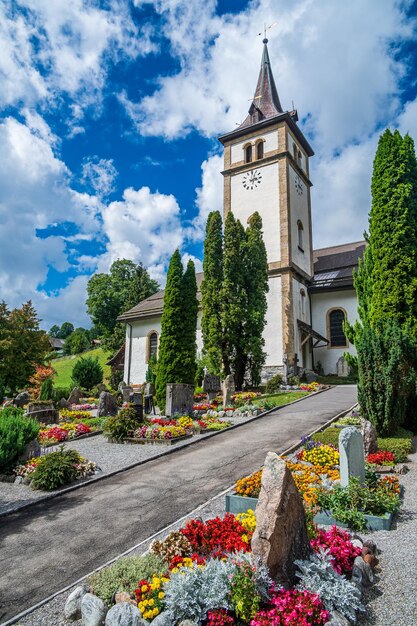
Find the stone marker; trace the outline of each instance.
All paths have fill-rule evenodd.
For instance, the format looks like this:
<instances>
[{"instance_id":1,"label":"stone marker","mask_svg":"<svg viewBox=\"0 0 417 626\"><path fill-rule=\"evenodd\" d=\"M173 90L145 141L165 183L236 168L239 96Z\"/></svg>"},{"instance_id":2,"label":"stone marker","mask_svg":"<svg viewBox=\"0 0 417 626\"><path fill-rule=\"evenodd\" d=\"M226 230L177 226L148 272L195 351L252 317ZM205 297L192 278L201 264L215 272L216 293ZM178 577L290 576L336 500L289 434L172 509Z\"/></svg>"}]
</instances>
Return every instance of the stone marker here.
<instances>
[{"instance_id":1,"label":"stone marker","mask_svg":"<svg viewBox=\"0 0 417 626\"><path fill-rule=\"evenodd\" d=\"M130 386L125 386L120 389L121 395L122 393L122 399L123 403L129 403L130 401L130 395L131 395L133 390L132 389Z\"/></svg>"},{"instance_id":2,"label":"stone marker","mask_svg":"<svg viewBox=\"0 0 417 626\"><path fill-rule=\"evenodd\" d=\"M49 425L52 424L57 424L59 420L59 411L54 408L52 401L48 404L41 402L35 402L28 403L25 415L32 418L36 419L40 423Z\"/></svg>"},{"instance_id":3,"label":"stone marker","mask_svg":"<svg viewBox=\"0 0 417 626\"><path fill-rule=\"evenodd\" d=\"M69 409L71 408L71 404L65 398L61 398L58 403L59 408L65 409Z\"/></svg>"},{"instance_id":4,"label":"stone marker","mask_svg":"<svg viewBox=\"0 0 417 626\"><path fill-rule=\"evenodd\" d=\"M30 395L28 391L23 391L16 396L13 402L14 405L20 408L21 408L28 403L30 399Z\"/></svg>"},{"instance_id":5,"label":"stone marker","mask_svg":"<svg viewBox=\"0 0 417 626\"><path fill-rule=\"evenodd\" d=\"M65 604L64 611L65 618L71 621L79 620L81 617L81 603L83 596L87 593L86 586L77 586L72 592L69 596Z\"/></svg>"},{"instance_id":6,"label":"stone marker","mask_svg":"<svg viewBox=\"0 0 417 626\"><path fill-rule=\"evenodd\" d=\"M142 618L139 609L126 602L115 604L108 612L105 621L105 626L144 626L146 622Z\"/></svg>"},{"instance_id":7,"label":"stone marker","mask_svg":"<svg viewBox=\"0 0 417 626\"><path fill-rule=\"evenodd\" d=\"M136 412L136 417L138 421L142 421L143 419L143 402L142 393L140 392L135 392L131 393L129 401L133 406Z\"/></svg>"},{"instance_id":8,"label":"stone marker","mask_svg":"<svg viewBox=\"0 0 417 626\"><path fill-rule=\"evenodd\" d=\"M194 395L194 386L180 383L168 383L166 389L166 407L165 412L168 417L176 414L191 415L193 411Z\"/></svg>"},{"instance_id":9,"label":"stone marker","mask_svg":"<svg viewBox=\"0 0 417 626\"><path fill-rule=\"evenodd\" d=\"M364 452L363 437L357 428L353 427L347 427L341 430L339 437L340 469L340 480L342 486L348 486L350 477L355 477L359 478L360 483L364 485L365 479L365 467Z\"/></svg>"},{"instance_id":10,"label":"stone marker","mask_svg":"<svg viewBox=\"0 0 417 626\"><path fill-rule=\"evenodd\" d=\"M310 551L310 547L307 532L305 513L303 503L291 473L285 462L272 452L268 452L262 474L261 490L255 512L257 525L252 540L252 548L253 556L259 558L268 567L271 577L284 584L295 584L296 567L293 562L297 559L305 559Z\"/></svg>"},{"instance_id":11,"label":"stone marker","mask_svg":"<svg viewBox=\"0 0 417 626\"><path fill-rule=\"evenodd\" d=\"M154 383L149 382L145 384L144 390L144 394L145 396L150 395L154 396L155 394L155 387Z\"/></svg>"},{"instance_id":12,"label":"stone marker","mask_svg":"<svg viewBox=\"0 0 417 626\"><path fill-rule=\"evenodd\" d=\"M220 376L210 374L206 373L203 380L203 392L207 394L209 402L214 399L219 391L221 391L221 383Z\"/></svg>"},{"instance_id":13,"label":"stone marker","mask_svg":"<svg viewBox=\"0 0 417 626\"><path fill-rule=\"evenodd\" d=\"M366 455L376 453L378 449L377 440L377 434L375 428L371 422L361 417L360 424L360 431L362 435L363 439L364 447L364 454Z\"/></svg>"},{"instance_id":14,"label":"stone marker","mask_svg":"<svg viewBox=\"0 0 417 626\"><path fill-rule=\"evenodd\" d=\"M337 369L337 376L342 377L348 377L350 373L350 368L345 359L344 356L340 356L338 360L336 365Z\"/></svg>"},{"instance_id":15,"label":"stone marker","mask_svg":"<svg viewBox=\"0 0 417 626\"><path fill-rule=\"evenodd\" d=\"M234 378L231 374L227 375L223 384L223 407L229 406L232 402L232 396L235 392L235 387Z\"/></svg>"},{"instance_id":16,"label":"stone marker","mask_svg":"<svg viewBox=\"0 0 417 626\"><path fill-rule=\"evenodd\" d=\"M96 596L90 593L86 593L82 598L81 603L81 608L82 622L83 626L102 626L107 612L106 606L102 600Z\"/></svg>"},{"instance_id":17,"label":"stone marker","mask_svg":"<svg viewBox=\"0 0 417 626\"><path fill-rule=\"evenodd\" d=\"M18 462L23 464L30 459L41 456L41 447L36 438L26 444L24 451L18 458Z\"/></svg>"},{"instance_id":18,"label":"stone marker","mask_svg":"<svg viewBox=\"0 0 417 626\"><path fill-rule=\"evenodd\" d=\"M112 416L117 415L118 409L116 401L112 394L104 391L100 393L98 406L97 413L97 417Z\"/></svg>"},{"instance_id":19,"label":"stone marker","mask_svg":"<svg viewBox=\"0 0 417 626\"><path fill-rule=\"evenodd\" d=\"M74 387L76 388L73 388L67 401L71 404L79 404L81 399L83 396L81 389L80 390L78 387Z\"/></svg>"}]
</instances>

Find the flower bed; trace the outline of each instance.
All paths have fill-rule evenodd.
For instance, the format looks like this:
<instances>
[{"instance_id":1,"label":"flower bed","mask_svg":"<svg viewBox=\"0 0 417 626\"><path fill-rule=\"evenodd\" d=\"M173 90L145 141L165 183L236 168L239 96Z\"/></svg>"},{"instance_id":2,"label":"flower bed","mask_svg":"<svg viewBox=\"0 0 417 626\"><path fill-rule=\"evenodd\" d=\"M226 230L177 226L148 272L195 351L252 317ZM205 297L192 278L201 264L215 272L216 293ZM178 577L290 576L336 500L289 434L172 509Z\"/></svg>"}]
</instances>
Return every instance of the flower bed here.
<instances>
[{"instance_id":1,"label":"flower bed","mask_svg":"<svg viewBox=\"0 0 417 626\"><path fill-rule=\"evenodd\" d=\"M65 423L65 422L58 425L52 425L42 429L39 431L38 438L39 443L44 446L49 446L75 439L92 434L99 434L100 430L95 427L91 427L85 423L79 422L80 423L73 422Z\"/></svg>"},{"instance_id":2,"label":"flower bed","mask_svg":"<svg viewBox=\"0 0 417 626\"><path fill-rule=\"evenodd\" d=\"M60 415L61 419L63 419L67 422L71 422L75 421L79 422L90 419L92 417L89 411L78 410L60 409Z\"/></svg>"},{"instance_id":3,"label":"flower bed","mask_svg":"<svg viewBox=\"0 0 417 626\"><path fill-rule=\"evenodd\" d=\"M48 453L36 458L31 459L24 464L17 466L14 471L17 477L21 477L26 484L30 484L33 488L48 491L56 489L75 480L89 476L93 474L97 471L97 467L94 462L86 460L76 450L65 450L62 445L60 450Z\"/></svg>"},{"instance_id":4,"label":"flower bed","mask_svg":"<svg viewBox=\"0 0 417 626\"><path fill-rule=\"evenodd\" d=\"M150 443L162 443L169 444L177 442L192 436L185 428L176 425L158 426L145 425L133 432L133 436L125 438L124 441L128 443L137 443L141 444Z\"/></svg>"}]
</instances>

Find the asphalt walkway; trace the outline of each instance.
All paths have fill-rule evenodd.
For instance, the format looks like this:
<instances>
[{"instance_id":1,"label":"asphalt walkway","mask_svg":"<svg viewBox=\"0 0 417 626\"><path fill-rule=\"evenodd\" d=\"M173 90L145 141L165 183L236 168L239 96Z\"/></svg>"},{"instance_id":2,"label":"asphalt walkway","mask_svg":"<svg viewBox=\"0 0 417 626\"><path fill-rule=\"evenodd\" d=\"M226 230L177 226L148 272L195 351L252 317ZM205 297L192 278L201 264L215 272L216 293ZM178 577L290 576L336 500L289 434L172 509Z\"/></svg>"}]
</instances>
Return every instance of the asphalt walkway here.
<instances>
[{"instance_id":1,"label":"asphalt walkway","mask_svg":"<svg viewBox=\"0 0 417 626\"><path fill-rule=\"evenodd\" d=\"M263 418L161 458L45 502L41 502L0 520L0 620L5 621L98 567L112 558L176 520L235 482L238 478L260 468L269 449L280 453L335 415L356 403L356 387L350 385L337 387L275 411Z\"/></svg>"}]
</instances>

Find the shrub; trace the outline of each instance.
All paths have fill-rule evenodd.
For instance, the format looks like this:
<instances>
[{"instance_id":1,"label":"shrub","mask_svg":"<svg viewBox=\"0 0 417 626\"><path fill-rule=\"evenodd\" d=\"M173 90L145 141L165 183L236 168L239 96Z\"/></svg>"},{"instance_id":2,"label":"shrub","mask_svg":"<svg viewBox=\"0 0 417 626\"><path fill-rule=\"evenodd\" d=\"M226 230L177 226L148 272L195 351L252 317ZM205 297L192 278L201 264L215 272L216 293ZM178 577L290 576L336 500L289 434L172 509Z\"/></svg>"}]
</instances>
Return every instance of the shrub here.
<instances>
[{"instance_id":1,"label":"shrub","mask_svg":"<svg viewBox=\"0 0 417 626\"><path fill-rule=\"evenodd\" d=\"M192 546L186 537L179 531L173 531L162 541L155 540L150 547L150 551L169 564L174 557L185 557L191 555L192 551Z\"/></svg>"},{"instance_id":2,"label":"shrub","mask_svg":"<svg viewBox=\"0 0 417 626\"><path fill-rule=\"evenodd\" d=\"M8 470L24 451L26 444L37 437L39 430L39 423L35 419L24 417L22 409L10 406L0 412L0 471Z\"/></svg>"},{"instance_id":3,"label":"shrub","mask_svg":"<svg viewBox=\"0 0 417 626\"><path fill-rule=\"evenodd\" d=\"M41 463L37 466L32 476L32 486L36 489L50 491L75 480L77 476L77 465L81 460L79 453L75 450L64 450L63 447L59 451L50 453L44 456Z\"/></svg>"},{"instance_id":4,"label":"shrub","mask_svg":"<svg viewBox=\"0 0 417 626\"><path fill-rule=\"evenodd\" d=\"M318 442L329 445L332 445L338 448L339 438L340 433L341 429L334 427L329 427L321 432L315 433L312 437L313 441Z\"/></svg>"},{"instance_id":5,"label":"shrub","mask_svg":"<svg viewBox=\"0 0 417 626\"><path fill-rule=\"evenodd\" d=\"M96 385L102 382L103 378L103 370L99 363L98 358L86 357L81 357L74 365L71 376L73 384L88 390L92 389Z\"/></svg>"},{"instance_id":6,"label":"shrub","mask_svg":"<svg viewBox=\"0 0 417 626\"><path fill-rule=\"evenodd\" d=\"M301 580L297 588L303 590L307 590L311 593L316 594L320 597L328 611L338 611L352 622L356 622L356 611L363 611L364 608L360 601L360 592L353 583L349 582L345 577L338 574L333 568L332 561L324 551L320 551L318 554L313 553L308 560L296 560L295 563L300 571L297 577Z\"/></svg>"},{"instance_id":7,"label":"shrub","mask_svg":"<svg viewBox=\"0 0 417 626\"><path fill-rule=\"evenodd\" d=\"M130 433L138 428L139 424L134 407L129 406L124 408L115 416L110 417L105 420L103 427L106 434L113 439L117 440L121 440L127 437Z\"/></svg>"},{"instance_id":8,"label":"shrub","mask_svg":"<svg viewBox=\"0 0 417 626\"><path fill-rule=\"evenodd\" d=\"M53 383L52 378L50 377L48 378L42 382L40 390L39 399L42 401L47 401L52 399Z\"/></svg>"},{"instance_id":9,"label":"shrub","mask_svg":"<svg viewBox=\"0 0 417 626\"><path fill-rule=\"evenodd\" d=\"M70 396L71 390L70 388L66 387L53 387L52 391L51 398L55 404L59 403L62 398L66 399Z\"/></svg>"},{"instance_id":10,"label":"shrub","mask_svg":"<svg viewBox=\"0 0 417 626\"><path fill-rule=\"evenodd\" d=\"M412 452L413 447L412 440L407 438L393 437L387 438L378 438L377 442L378 444L378 449L393 453L394 455L394 463L401 463L407 461L408 454Z\"/></svg>"},{"instance_id":11,"label":"shrub","mask_svg":"<svg viewBox=\"0 0 417 626\"><path fill-rule=\"evenodd\" d=\"M116 592L123 591L133 595L139 580L146 579L164 574L168 568L161 558L153 554L146 554L146 555L121 558L111 565L95 573L88 577L87 581L91 588L93 593L103 600L107 606L111 606L114 593Z\"/></svg>"}]
</instances>

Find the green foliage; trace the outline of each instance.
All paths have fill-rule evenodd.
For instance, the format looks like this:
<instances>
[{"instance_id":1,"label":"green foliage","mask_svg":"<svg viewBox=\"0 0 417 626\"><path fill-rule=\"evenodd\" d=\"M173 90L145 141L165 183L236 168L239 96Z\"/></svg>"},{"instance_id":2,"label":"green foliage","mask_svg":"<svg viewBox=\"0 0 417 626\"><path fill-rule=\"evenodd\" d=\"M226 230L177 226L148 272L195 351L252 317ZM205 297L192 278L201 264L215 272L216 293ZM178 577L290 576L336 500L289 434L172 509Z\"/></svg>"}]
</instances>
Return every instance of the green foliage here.
<instances>
[{"instance_id":1,"label":"green foliage","mask_svg":"<svg viewBox=\"0 0 417 626\"><path fill-rule=\"evenodd\" d=\"M408 455L413 451L412 432L410 437L403 434L408 432L400 428L394 436L386 438L378 437L377 441L378 449L394 453L394 463L401 463L407 461Z\"/></svg>"},{"instance_id":2,"label":"green foliage","mask_svg":"<svg viewBox=\"0 0 417 626\"><path fill-rule=\"evenodd\" d=\"M193 261L189 259L182 283L183 301L184 305L183 310L183 321L184 329L182 335L182 365L183 371L181 377L181 382L193 385L195 384L195 378L197 367L197 348L196 339L198 310L197 289L195 266Z\"/></svg>"},{"instance_id":3,"label":"green foliage","mask_svg":"<svg viewBox=\"0 0 417 626\"><path fill-rule=\"evenodd\" d=\"M53 325L50 330L49 333L50 337L55 338L59 338L60 336L60 327L57 325Z\"/></svg>"},{"instance_id":4,"label":"green foliage","mask_svg":"<svg viewBox=\"0 0 417 626\"><path fill-rule=\"evenodd\" d=\"M155 384L156 379L157 365L157 358L155 354L153 354L149 357L148 364L146 374L146 382Z\"/></svg>"},{"instance_id":5,"label":"green foliage","mask_svg":"<svg viewBox=\"0 0 417 626\"><path fill-rule=\"evenodd\" d=\"M53 395L53 381L51 377L50 377L43 381L41 385L39 400L43 401L46 400L51 400Z\"/></svg>"},{"instance_id":6,"label":"green foliage","mask_svg":"<svg viewBox=\"0 0 417 626\"><path fill-rule=\"evenodd\" d=\"M338 447L339 437L341 430L340 428L330 426L326 429L324 431L313 434L312 437L313 441L318 442L325 444L330 444Z\"/></svg>"},{"instance_id":7,"label":"green foliage","mask_svg":"<svg viewBox=\"0 0 417 626\"><path fill-rule=\"evenodd\" d=\"M70 354L74 355L79 354L85 351L89 348L91 344L90 335L88 330L80 327L75 330L66 338L63 349L64 354L68 355Z\"/></svg>"},{"instance_id":8,"label":"green foliage","mask_svg":"<svg viewBox=\"0 0 417 626\"><path fill-rule=\"evenodd\" d=\"M219 211L214 211L209 214L206 227L206 235L204 243L204 250L203 269L204 273L201 287L202 299L202 331L205 359L209 373L220 375L222 367L222 326L220 314L222 306L223 255L222 244L222 219Z\"/></svg>"},{"instance_id":9,"label":"green foliage","mask_svg":"<svg viewBox=\"0 0 417 626\"><path fill-rule=\"evenodd\" d=\"M71 388L69 387L57 387L53 386L52 391L51 398L55 404L59 403L60 400L64 398L67 400L71 392Z\"/></svg>"},{"instance_id":10,"label":"green foliage","mask_svg":"<svg viewBox=\"0 0 417 626\"><path fill-rule=\"evenodd\" d=\"M122 591L133 595L139 581L143 579L148 580L155 576L159 577L165 574L167 568L163 560L159 557L150 553L140 556L132 556L119 559L113 564L89 576L87 580L88 584L92 589L93 593L103 600L109 608L112 604L114 593Z\"/></svg>"},{"instance_id":11,"label":"green foliage","mask_svg":"<svg viewBox=\"0 0 417 626\"><path fill-rule=\"evenodd\" d=\"M70 322L63 322L59 330L58 338L65 339L74 332L74 325Z\"/></svg>"},{"instance_id":12,"label":"green foliage","mask_svg":"<svg viewBox=\"0 0 417 626\"><path fill-rule=\"evenodd\" d=\"M87 390L91 389L103 381L103 370L97 358L87 357L83 358L81 357L75 364L73 368L71 377L73 384Z\"/></svg>"},{"instance_id":13,"label":"green foliage","mask_svg":"<svg viewBox=\"0 0 417 626\"><path fill-rule=\"evenodd\" d=\"M27 443L36 438L39 431L39 423L35 419L24 417L23 410L16 407L11 406L0 411L0 471L8 470L23 452Z\"/></svg>"},{"instance_id":14,"label":"green foliage","mask_svg":"<svg viewBox=\"0 0 417 626\"><path fill-rule=\"evenodd\" d=\"M71 380L72 370L76 362L81 358L91 357L98 359L103 371L105 382L109 380L111 376L111 367L105 364L109 358L109 354L105 352L102 348L96 348L86 352L79 356L65 356L54 359L51 363L56 372L54 376L54 386L59 387L68 387L72 389L73 385Z\"/></svg>"},{"instance_id":15,"label":"green foliage","mask_svg":"<svg viewBox=\"0 0 417 626\"><path fill-rule=\"evenodd\" d=\"M31 376L35 373L36 365L42 362L45 356L50 350L50 344L47 334L39 328L39 318L30 300L19 308L10 311L5 302L0 302L0 383L9 393L13 394L27 385Z\"/></svg>"},{"instance_id":16,"label":"green foliage","mask_svg":"<svg viewBox=\"0 0 417 626\"><path fill-rule=\"evenodd\" d=\"M237 566L231 581L230 595L236 617L246 623L251 620L259 609L261 601L261 597L257 594L255 574L254 570L248 562L243 562Z\"/></svg>"},{"instance_id":17,"label":"green foliage","mask_svg":"<svg viewBox=\"0 0 417 626\"><path fill-rule=\"evenodd\" d=\"M269 379L266 385L265 389L266 393L270 394L280 390L280 387L282 383L282 376L279 374L277 374L270 379Z\"/></svg>"},{"instance_id":18,"label":"green foliage","mask_svg":"<svg viewBox=\"0 0 417 626\"><path fill-rule=\"evenodd\" d=\"M120 410L118 414L107 418L103 425L104 431L109 438L120 441L129 436L131 432L138 428L139 424L138 420L136 416L136 412L132 405L128 405L128 406Z\"/></svg>"},{"instance_id":19,"label":"green foliage","mask_svg":"<svg viewBox=\"0 0 417 626\"><path fill-rule=\"evenodd\" d=\"M102 344L105 349L115 351L123 344L125 337L125 324L117 322L117 317L157 291L159 287L158 283L150 278L146 269L140 264L136 264L129 260L119 259L111 265L109 274L100 273L96 274L89 280L87 288L87 310L102 339Z\"/></svg>"},{"instance_id":20,"label":"green foliage","mask_svg":"<svg viewBox=\"0 0 417 626\"><path fill-rule=\"evenodd\" d=\"M75 480L77 476L76 464L80 462L80 454L75 450L65 450L62 445L61 450L47 454L42 458L42 462L38 465L32 475L31 484L34 488L46 491L50 491L58 488Z\"/></svg>"},{"instance_id":21,"label":"green foliage","mask_svg":"<svg viewBox=\"0 0 417 626\"><path fill-rule=\"evenodd\" d=\"M203 393L202 385L203 383L205 368L205 362L206 362L204 358L197 358L196 367L195 381L194 381L196 389L195 388L195 393ZM201 391L197 390L197 388L201 389Z\"/></svg>"}]
</instances>

